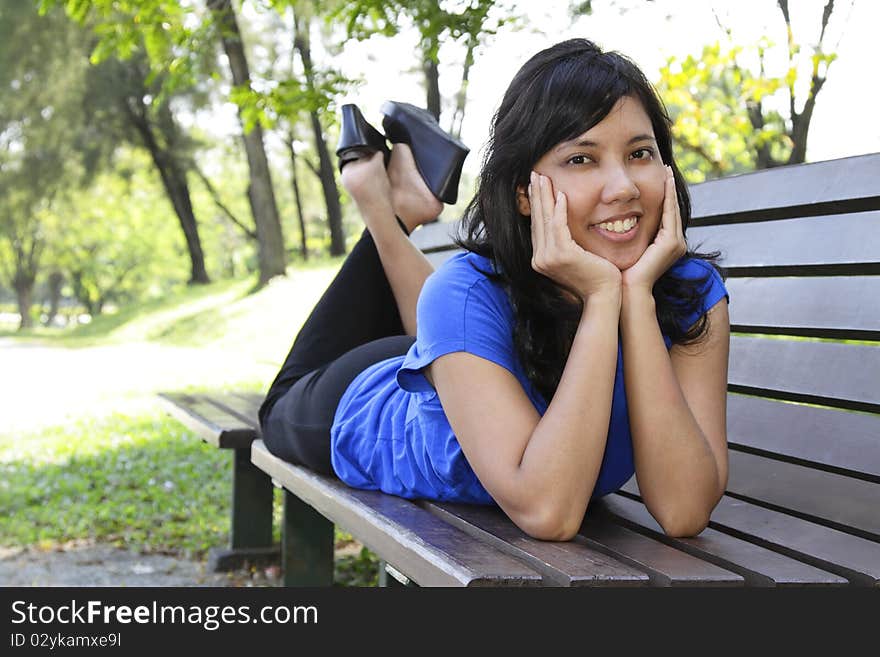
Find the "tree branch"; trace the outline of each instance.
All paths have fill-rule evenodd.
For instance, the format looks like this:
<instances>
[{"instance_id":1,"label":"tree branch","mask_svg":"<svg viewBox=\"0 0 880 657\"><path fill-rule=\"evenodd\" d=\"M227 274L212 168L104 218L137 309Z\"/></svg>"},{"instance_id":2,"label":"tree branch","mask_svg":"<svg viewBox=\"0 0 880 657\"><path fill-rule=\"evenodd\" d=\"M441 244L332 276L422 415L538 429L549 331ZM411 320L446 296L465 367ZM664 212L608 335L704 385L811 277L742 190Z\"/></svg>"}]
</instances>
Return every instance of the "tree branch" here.
<instances>
[{"instance_id":1,"label":"tree branch","mask_svg":"<svg viewBox=\"0 0 880 657\"><path fill-rule=\"evenodd\" d=\"M223 203L216 189L198 165L193 158L190 162L190 168L194 171L208 191L211 196L214 203L225 215L229 220L237 226L250 238L254 240L258 239L256 231L249 228L242 222L238 220L228 207Z\"/></svg>"}]
</instances>

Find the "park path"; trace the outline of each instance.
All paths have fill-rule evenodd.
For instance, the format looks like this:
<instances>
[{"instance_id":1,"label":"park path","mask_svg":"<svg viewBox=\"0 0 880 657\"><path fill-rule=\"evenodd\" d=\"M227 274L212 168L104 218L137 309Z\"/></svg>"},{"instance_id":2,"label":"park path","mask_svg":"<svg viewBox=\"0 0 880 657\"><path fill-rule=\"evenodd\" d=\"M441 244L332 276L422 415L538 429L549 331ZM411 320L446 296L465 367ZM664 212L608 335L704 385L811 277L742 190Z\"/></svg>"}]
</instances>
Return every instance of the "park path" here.
<instances>
[{"instance_id":1,"label":"park path","mask_svg":"<svg viewBox=\"0 0 880 657\"><path fill-rule=\"evenodd\" d=\"M0 338L0 435L8 437L87 416L98 417L117 411L134 412L161 409L154 393L193 385L219 385L234 383L250 376L270 380L277 366L271 363L255 363L251 358L205 347L178 347L149 343L136 343L70 348Z\"/></svg>"},{"instance_id":2,"label":"park path","mask_svg":"<svg viewBox=\"0 0 880 657\"><path fill-rule=\"evenodd\" d=\"M0 438L15 439L24 434L32 434L47 426L56 425L85 417L100 417L116 412L136 413L163 412L155 392L191 385L234 383L242 378L239 373L265 372L265 377L273 376L277 365L269 363L256 363L247 357L204 347L190 348L141 343L78 348L66 348L0 337ZM243 571L222 574L206 572L205 562L155 554L143 554L106 545L83 543L50 550L35 548L0 548L0 586L259 586L277 584L277 573Z\"/></svg>"}]
</instances>

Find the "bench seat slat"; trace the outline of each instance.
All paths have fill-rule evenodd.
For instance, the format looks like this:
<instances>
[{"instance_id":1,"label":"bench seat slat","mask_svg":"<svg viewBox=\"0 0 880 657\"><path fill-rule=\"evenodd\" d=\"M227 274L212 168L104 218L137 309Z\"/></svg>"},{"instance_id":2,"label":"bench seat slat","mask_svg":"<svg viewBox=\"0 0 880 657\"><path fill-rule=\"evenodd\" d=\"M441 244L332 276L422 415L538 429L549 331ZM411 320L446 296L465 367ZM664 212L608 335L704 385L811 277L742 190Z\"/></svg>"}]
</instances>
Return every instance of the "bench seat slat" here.
<instances>
[{"instance_id":1,"label":"bench seat slat","mask_svg":"<svg viewBox=\"0 0 880 657\"><path fill-rule=\"evenodd\" d=\"M211 400L232 415L238 418L252 428L256 433L257 437L260 437L260 431L258 415L259 407L262 402L262 397L248 397L235 393L222 393L224 394L212 395Z\"/></svg>"},{"instance_id":2,"label":"bench seat slat","mask_svg":"<svg viewBox=\"0 0 880 657\"><path fill-rule=\"evenodd\" d=\"M466 532L493 544L500 549L525 561L544 575L546 579L558 586L647 585L650 581L646 574L581 543L541 541L530 537L518 528L496 507L486 507L470 505L421 502L423 507Z\"/></svg>"},{"instance_id":3,"label":"bench seat slat","mask_svg":"<svg viewBox=\"0 0 880 657\"><path fill-rule=\"evenodd\" d=\"M700 252L720 251L722 256L720 264L727 268L791 267L809 265L848 265L880 263L880 251L868 236L880 234L880 210L848 214L804 217L757 223L736 223L704 227L694 225L687 230L687 239L691 248L697 247Z\"/></svg>"},{"instance_id":4,"label":"bench seat slat","mask_svg":"<svg viewBox=\"0 0 880 657\"><path fill-rule=\"evenodd\" d=\"M710 521L710 527L759 544L768 548L845 577L855 584L874 586L880 585L880 543L849 534L724 495L713 512ZM638 487L633 477L621 490L639 496Z\"/></svg>"},{"instance_id":5,"label":"bench seat slat","mask_svg":"<svg viewBox=\"0 0 880 657\"><path fill-rule=\"evenodd\" d=\"M880 338L880 276L835 276L803 278L728 278L726 285L731 295L730 317L733 330L748 332L753 329L766 329L769 334L784 328L787 332L830 337L841 334L860 334L864 340Z\"/></svg>"},{"instance_id":6,"label":"bench seat slat","mask_svg":"<svg viewBox=\"0 0 880 657\"><path fill-rule=\"evenodd\" d=\"M808 406L731 393L728 397L728 442L732 446L770 453L783 460L788 459L815 463L824 466L858 473L880 480L880 415Z\"/></svg>"},{"instance_id":7,"label":"bench seat slat","mask_svg":"<svg viewBox=\"0 0 880 657\"><path fill-rule=\"evenodd\" d=\"M252 444L252 461L281 485L336 524L342 526L384 560L392 564L409 578L424 586L533 586L542 584L542 576L521 562L468 535L407 500L373 491L353 489L333 477L323 476L286 462L272 455L260 439Z\"/></svg>"},{"instance_id":8,"label":"bench seat slat","mask_svg":"<svg viewBox=\"0 0 880 657\"><path fill-rule=\"evenodd\" d=\"M452 238L456 233L461 220L454 220L452 221L439 221L423 225L412 233L411 240L421 251L426 252L449 249L453 246Z\"/></svg>"},{"instance_id":9,"label":"bench seat slat","mask_svg":"<svg viewBox=\"0 0 880 657\"><path fill-rule=\"evenodd\" d=\"M204 441L216 447L233 449L248 447L256 436L254 428L237 416L212 403L201 396L194 396L182 393L164 393L159 396L164 399L168 412L185 426L194 432Z\"/></svg>"},{"instance_id":10,"label":"bench seat slat","mask_svg":"<svg viewBox=\"0 0 880 657\"><path fill-rule=\"evenodd\" d=\"M707 527L697 538L673 538L667 536L642 503L617 494L604 497L596 505L598 511L605 513L633 529L644 532L694 556L709 561L743 576L749 586L832 585L846 585L849 581L844 578L759 546Z\"/></svg>"},{"instance_id":11,"label":"bench seat slat","mask_svg":"<svg viewBox=\"0 0 880 657\"><path fill-rule=\"evenodd\" d=\"M653 584L659 586L741 586L745 583L742 576L621 526L609 523L588 513L578 535L574 540L582 541L617 559L647 572Z\"/></svg>"},{"instance_id":12,"label":"bench seat slat","mask_svg":"<svg viewBox=\"0 0 880 657\"><path fill-rule=\"evenodd\" d=\"M691 187L693 216L699 218L735 215L770 216L782 216L791 208L838 206L843 208L867 206L880 207L877 182L880 178L880 154L875 153L820 162L780 167L713 180Z\"/></svg>"},{"instance_id":13,"label":"bench seat slat","mask_svg":"<svg viewBox=\"0 0 880 657\"><path fill-rule=\"evenodd\" d=\"M741 336L732 336L730 350L729 384L761 391L788 393L791 397L819 403L818 398L828 400L828 405L838 405L859 410L880 411L880 386L877 381L880 370L880 346L825 342L810 340L776 339ZM733 389L740 392L750 391Z\"/></svg>"},{"instance_id":14,"label":"bench seat slat","mask_svg":"<svg viewBox=\"0 0 880 657\"><path fill-rule=\"evenodd\" d=\"M874 540L880 541L880 484L733 450L729 450L730 470L728 492L770 505L831 522L845 529L856 530Z\"/></svg>"}]
</instances>

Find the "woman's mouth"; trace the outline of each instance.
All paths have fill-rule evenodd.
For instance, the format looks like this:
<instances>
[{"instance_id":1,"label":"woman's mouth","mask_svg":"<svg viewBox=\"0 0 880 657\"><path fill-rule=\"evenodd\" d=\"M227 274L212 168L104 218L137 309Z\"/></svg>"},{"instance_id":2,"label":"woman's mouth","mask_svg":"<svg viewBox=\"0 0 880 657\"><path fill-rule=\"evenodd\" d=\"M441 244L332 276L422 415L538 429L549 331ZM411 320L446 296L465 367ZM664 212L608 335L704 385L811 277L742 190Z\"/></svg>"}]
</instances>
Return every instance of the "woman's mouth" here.
<instances>
[{"instance_id":1,"label":"woman's mouth","mask_svg":"<svg viewBox=\"0 0 880 657\"><path fill-rule=\"evenodd\" d=\"M591 228L596 230L601 236L612 241L627 241L635 237L638 230L639 220L639 215L635 214L626 217L608 221L593 225Z\"/></svg>"}]
</instances>

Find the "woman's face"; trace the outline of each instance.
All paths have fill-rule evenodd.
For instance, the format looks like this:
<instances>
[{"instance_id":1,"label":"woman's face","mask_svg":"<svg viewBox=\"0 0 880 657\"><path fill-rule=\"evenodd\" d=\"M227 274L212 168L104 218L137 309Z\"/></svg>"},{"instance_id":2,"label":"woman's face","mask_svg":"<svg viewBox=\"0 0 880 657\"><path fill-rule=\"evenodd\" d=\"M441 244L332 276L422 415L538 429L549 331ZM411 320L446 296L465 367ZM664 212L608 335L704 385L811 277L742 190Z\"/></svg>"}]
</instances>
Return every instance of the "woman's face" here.
<instances>
[{"instance_id":1,"label":"woman's face","mask_svg":"<svg viewBox=\"0 0 880 657\"><path fill-rule=\"evenodd\" d=\"M568 203L568 224L572 237L582 248L608 260L622 271L635 264L655 237L660 223L666 174L650 120L640 101L631 97L622 97L602 121L575 139L560 143L540 158L533 168L537 173L550 177L554 190L565 193ZM528 201L520 197L521 212L528 214Z\"/></svg>"}]
</instances>

